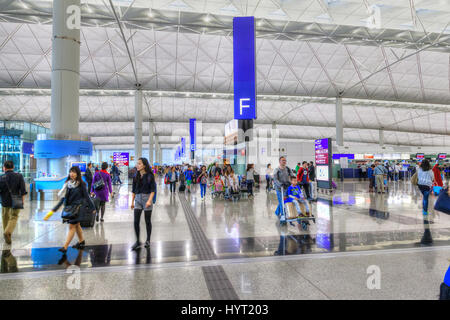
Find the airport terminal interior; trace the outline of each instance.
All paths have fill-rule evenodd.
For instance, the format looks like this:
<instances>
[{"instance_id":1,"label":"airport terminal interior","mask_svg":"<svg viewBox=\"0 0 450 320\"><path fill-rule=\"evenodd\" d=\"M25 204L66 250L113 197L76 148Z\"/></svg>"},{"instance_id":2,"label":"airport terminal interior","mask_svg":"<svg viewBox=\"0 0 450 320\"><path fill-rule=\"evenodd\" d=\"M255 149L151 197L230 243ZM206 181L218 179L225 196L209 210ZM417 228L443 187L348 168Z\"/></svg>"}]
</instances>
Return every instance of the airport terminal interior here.
<instances>
[{"instance_id":1,"label":"airport terminal interior","mask_svg":"<svg viewBox=\"0 0 450 320\"><path fill-rule=\"evenodd\" d=\"M171 300L429 300L450 299L450 137L450 1L441 0L0 0L0 140L2 221L0 277L0 300L158 299Z\"/></svg>"}]
</instances>

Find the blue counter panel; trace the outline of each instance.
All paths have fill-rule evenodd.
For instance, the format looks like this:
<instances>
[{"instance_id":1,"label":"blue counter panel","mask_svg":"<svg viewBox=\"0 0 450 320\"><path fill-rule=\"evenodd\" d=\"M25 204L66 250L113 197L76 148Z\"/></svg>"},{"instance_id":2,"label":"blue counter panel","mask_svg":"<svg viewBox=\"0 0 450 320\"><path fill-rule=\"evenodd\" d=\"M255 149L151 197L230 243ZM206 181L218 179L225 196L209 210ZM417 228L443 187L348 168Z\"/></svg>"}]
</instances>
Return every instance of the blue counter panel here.
<instances>
[{"instance_id":1,"label":"blue counter panel","mask_svg":"<svg viewBox=\"0 0 450 320\"><path fill-rule=\"evenodd\" d=\"M58 140L36 140L34 144L34 150L35 158L48 158L53 159L62 158L67 156L82 155L86 155L91 156L93 147L92 142L86 141L59 140Z\"/></svg>"}]
</instances>

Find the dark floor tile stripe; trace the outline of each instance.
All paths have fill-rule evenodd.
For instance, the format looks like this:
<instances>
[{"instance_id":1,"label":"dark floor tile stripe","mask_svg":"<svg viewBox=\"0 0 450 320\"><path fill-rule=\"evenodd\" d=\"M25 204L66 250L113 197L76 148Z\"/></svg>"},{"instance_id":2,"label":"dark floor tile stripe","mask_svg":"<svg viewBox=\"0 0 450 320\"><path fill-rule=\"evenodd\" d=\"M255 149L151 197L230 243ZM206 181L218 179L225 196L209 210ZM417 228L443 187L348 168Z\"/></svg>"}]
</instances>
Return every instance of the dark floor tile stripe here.
<instances>
[{"instance_id":1,"label":"dark floor tile stripe","mask_svg":"<svg viewBox=\"0 0 450 320\"><path fill-rule=\"evenodd\" d=\"M202 268L202 270L208 290L212 299L215 300L240 300L222 266L207 266ZM192 208L187 201L183 194L179 194L179 198L192 236L194 247L200 260L214 260L218 259L208 239L204 233L198 221Z\"/></svg>"}]
</instances>

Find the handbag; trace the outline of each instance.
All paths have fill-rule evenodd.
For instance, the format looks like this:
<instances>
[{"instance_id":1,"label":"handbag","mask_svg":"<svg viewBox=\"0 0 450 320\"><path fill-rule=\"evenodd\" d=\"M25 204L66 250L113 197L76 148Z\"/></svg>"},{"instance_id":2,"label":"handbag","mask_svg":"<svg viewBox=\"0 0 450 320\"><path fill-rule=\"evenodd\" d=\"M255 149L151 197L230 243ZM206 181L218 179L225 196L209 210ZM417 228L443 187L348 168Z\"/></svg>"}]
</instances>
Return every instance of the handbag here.
<instances>
[{"instance_id":1,"label":"handbag","mask_svg":"<svg viewBox=\"0 0 450 320\"><path fill-rule=\"evenodd\" d=\"M11 202L11 207L14 209L23 209L23 201L22 196L13 194L6 179L4 180L11 197L12 203Z\"/></svg>"},{"instance_id":2,"label":"handbag","mask_svg":"<svg viewBox=\"0 0 450 320\"><path fill-rule=\"evenodd\" d=\"M99 174L101 178L101 179L96 181L93 185L94 190L96 191L100 191L101 190L105 187L105 183L101 174L100 172Z\"/></svg>"},{"instance_id":3,"label":"handbag","mask_svg":"<svg viewBox=\"0 0 450 320\"><path fill-rule=\"evenodd\" d=\"M448 194L448 189L443 189L439 194L438 198L435 203L434 209L436 210L444 213L450 215L450 197Z\"/></svg>"},{"instance_id":4,"label":"handbag","mask_svg":"<svg viewBox=\"0 0 450 320\"><path fill-rule=\"evenodd\" d=\"M69 205L64 207L63 211L61 216L63 220L73 220L77 218L78 218L82 204L79 204L75 205Z\"/></svg>"},{"instance_id":5,"label":"handbag","mask_svg":"<svg viewBox=\"0 0 450 320\"><path fill-rule=\"evenodd\" d=\"M411 184L414 185L418 185L418 175L416 171L411 178Z\"/></svg>"}]
</instances>

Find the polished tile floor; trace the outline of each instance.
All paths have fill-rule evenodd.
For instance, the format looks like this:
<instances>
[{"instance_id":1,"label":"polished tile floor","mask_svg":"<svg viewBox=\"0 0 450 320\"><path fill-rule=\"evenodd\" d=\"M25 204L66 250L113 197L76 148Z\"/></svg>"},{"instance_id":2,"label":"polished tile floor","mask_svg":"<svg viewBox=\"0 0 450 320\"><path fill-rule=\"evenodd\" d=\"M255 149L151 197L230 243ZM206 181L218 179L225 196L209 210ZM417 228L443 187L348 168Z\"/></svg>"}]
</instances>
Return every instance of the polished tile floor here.
<instances>
[{"instance_id":1,"label":"polished tile floor","mask_svg":"<svg viewBox=\"0 0 450 320\"><path fill-rule=\"evenodd\" d=\"M183 195L172 195L164 185L159 185L156 208L152 216L153 229L150 248L134 252L129 249L135 240L128 184L116 188L116 196L107 206L104 222L83 230L88 247L81 251L70 248L65 258L57 249L65 242L67 228L56 213L49 222L41 219L53 205L53 201L29 201L21 213L11 247L0 241L2 252L0 280L0 299L61 299L75 297L86 299L330 299L437 299L440 284L449 265L450 251L450 216L430 210L429 224L424 225L421 194L407 182L390 182L388 194L371 194L367 192L368 182L352 181L338 184L338 189L331 194L319 193L317 202L311 202L312 211L316 218L307 231L296 224L281 227L274 213L277 203L275 192L267 193L262 186L253 199L242 199L236 202L213 199L208 192L205 202L200 199L199 190ZM380 271L380 289L369 289L367 282L374 267ZM430 228L434 243L428 245L420 244L426 226ZM69 285L75 275L81 276L78 285ZM141 221L141 237L145 237L145 224ZM433 195L430 199L430 209L435 200Z\"/></svg>"}]
</instances>

